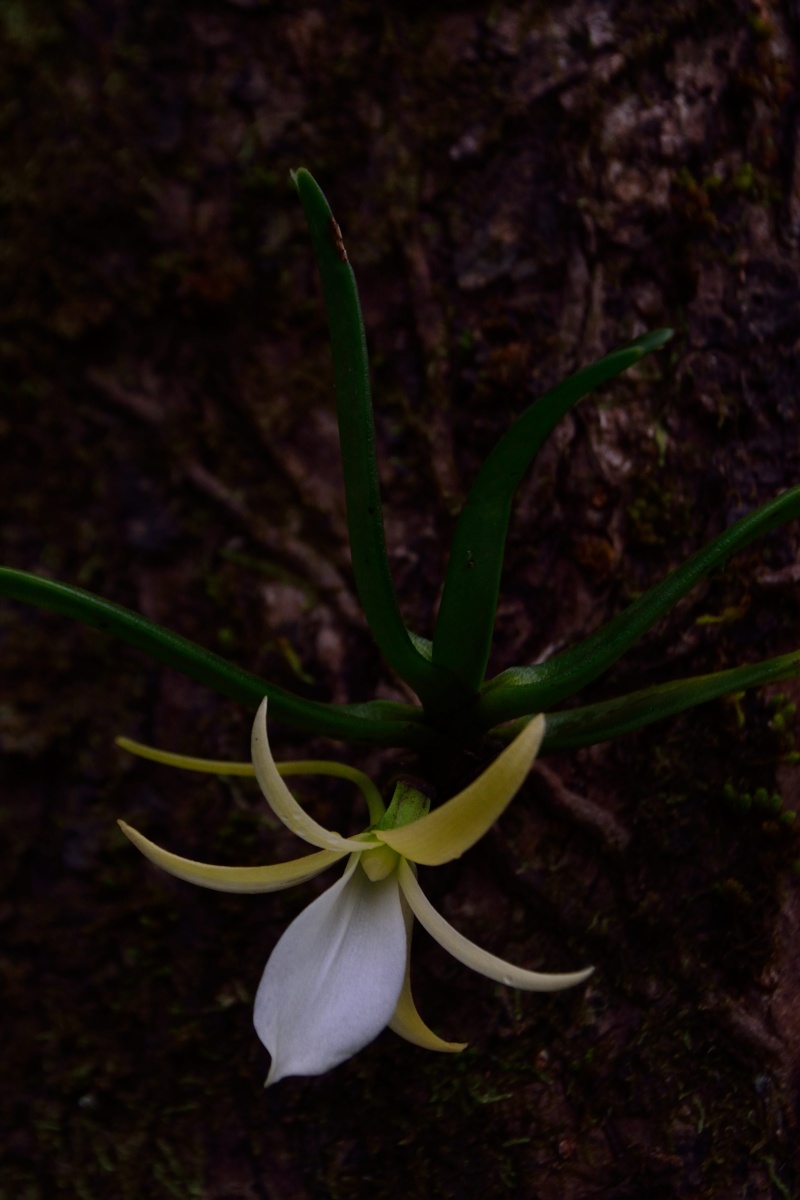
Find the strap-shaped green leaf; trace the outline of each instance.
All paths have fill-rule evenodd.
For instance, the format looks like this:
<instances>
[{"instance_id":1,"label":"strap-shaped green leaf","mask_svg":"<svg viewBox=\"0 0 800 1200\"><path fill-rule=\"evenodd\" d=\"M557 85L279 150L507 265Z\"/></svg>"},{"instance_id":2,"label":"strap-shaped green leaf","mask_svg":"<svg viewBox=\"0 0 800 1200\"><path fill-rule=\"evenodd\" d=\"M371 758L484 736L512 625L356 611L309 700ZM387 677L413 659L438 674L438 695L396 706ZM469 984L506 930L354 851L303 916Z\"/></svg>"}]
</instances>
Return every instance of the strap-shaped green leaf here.
<instances>
[{"instance_id":1,"label":"strap-shaped green leaf","mask_svg":"<svg viewBox=\"0 0 800 1200\"><path fill-rule=\"evenodd\" d=\"M355 278L347 257L340 229L320 188L309 172L302 168L292 175L305 213L322 282L331 342L336 403L346 493L348 525L353 567L358 593L370 628L383 655L396 672L425 700L448 688L446 676L418 651L403 624L389 568L384 531L375 445L375 434L365 333Z\"/></svg>"},{"instance_id":2,"label":"strap-shaped green leaf","mask_svg":"<svg viewBox=\"0 0 800 1200\"><path fill-rule=\"evenodd\" d=\"M541 753L569 750L611 739L696 706L739 691L800 676L800 650L757 663L712 674L684 679L644 689L609 701L546 715L546 728ZM516 722L496 732L505 740L514 736L518 729Z\"/></svg>"},{"instance_id":3,"label":"strap-shaped green leaf","mask_svg":"<svg viewBox=\"0 0 800 1200\"><path fill-rule=\"evenodd\" d=\"M303 699L232 664L215 654L130 610L75 587L9 568L0 568L0 595L35 605L74 619L116 637L228 697L256 709L266 694L270 700L270 713L297 728L349 741L385 746L424 746L432 736L424 725L421 711L411 707L377 702L362 705L338 706Z\"/></svg>"},{"instance_id":4,"label":"strap-shaped green leaf","mask_svg":"<svg viewBox=\"0 0 800 1200\"><path fill-rule=\"evenodd\" d=\"M684 595L704 577L758 537L800 515L800 490L799 486L783 493L737 522L644 594L623 612L577 645L536 666L509 668L486 684L479 706L479 719L485 728L525 714L543 711L577 692L602 674L641 636Z\"/></svg>"},{"instance_id":5,"label":"strap-shaped green leaf","mask_svg":"<svg viewBox=\"0 0 800 1200\"><path fill-rule=\"evenodd\" d=\"M561 418L586 394L634 364L648 353L664 345L673 334L669 329L660 329L639 338L580 371L550 390L529 407L502 437L479 472L466 501L456 526L433 642L433 663L454 674L473 695L483 682L491 644L506 537L514 494L543 442Z\"/></svg>"}]
</instances>

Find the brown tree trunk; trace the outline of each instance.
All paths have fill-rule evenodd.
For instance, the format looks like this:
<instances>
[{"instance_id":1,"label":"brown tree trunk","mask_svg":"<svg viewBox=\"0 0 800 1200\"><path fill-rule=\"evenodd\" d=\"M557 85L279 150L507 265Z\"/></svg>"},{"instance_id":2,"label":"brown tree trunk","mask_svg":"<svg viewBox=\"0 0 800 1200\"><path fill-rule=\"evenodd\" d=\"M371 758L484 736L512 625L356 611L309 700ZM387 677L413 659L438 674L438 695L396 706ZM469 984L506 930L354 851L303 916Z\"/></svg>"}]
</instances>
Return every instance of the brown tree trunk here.
<instances>
[{"instance_id":1,"label":"brown tree trunk","mask_svg":"<svg viewBox=\"0 0 800 1200\"><path fill-rule=\"evenodd\" d=\"M430 636L454 515L481 462L514 416L561 376L652 327L675 326L674 342L583 404L557 429L520 492L508 549L491 670L539 659L590 632L736 518L797 481L800 206L796 3L736 0L483 5L201 3L39 3L4 6L2 127L2 562L76 583L138 610L283 685L320 699L408 698L377 656L357 604L350 568L325 328L311 248L287 172L306 164L330 196L359 280L370 347L391 562L408 625ZM489 837L462 861L425 877L430 897L464 932L501 955L553 971L595 962L589 987L550 997L521 995L469 974L420 933L414 946L414 990L421 1013L444 1036L471 1042L461 1058L428 1056L389 1034L328 1076L261 1089L266 1060L251 1028L251 1000L269 949L315 888L259 898L202 893L152 871L116 831L120 815L175 850L203 860L256 863L295 855L299 847L267 821L256 789L132 762L112 745L120 733L186 752L244 758L252 715L138 655L57 618L0 602L3 1080L0 1090L0 1195L17 1198L294 1197L784 1198L799 1194L800 926L796 683L714 704L618 741L548 761ZM798 529L792 525L753 546L690 596L584 698L588 701L798 647ZM348 789L310 786L320 820L361 820ZM386 782L405 756L346 748L339 755ZM280 756L333 755L329 745L281 729Z\"/></svg>"}]
</instances>

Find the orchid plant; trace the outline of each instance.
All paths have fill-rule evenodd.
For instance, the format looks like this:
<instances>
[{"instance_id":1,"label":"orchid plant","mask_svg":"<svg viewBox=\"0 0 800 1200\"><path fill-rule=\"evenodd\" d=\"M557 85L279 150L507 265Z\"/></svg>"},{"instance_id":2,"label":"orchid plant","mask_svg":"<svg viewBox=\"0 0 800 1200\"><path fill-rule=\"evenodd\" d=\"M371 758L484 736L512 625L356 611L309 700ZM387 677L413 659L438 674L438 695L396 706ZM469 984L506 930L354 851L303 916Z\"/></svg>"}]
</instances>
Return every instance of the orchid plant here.
<instances>
[{"instance_id":1,"label":"orchid plant","mask_svg":"<svg viewBox=\"0 0 800 1200\"><path fill-rule=\"evenodd\" d=\"M755 538L800 515L800 487L789 489L735 523L598 630L539 665L519 665L486 679L505 544L515 493L554 426L579 400L667 343L673 331L657 329L583 368L534 401L502 436L476 477L457 522L431 640L404 625L391 577L382 514L365 335L357 288L339 227L315 179L302 168L292 175L311 233L329 322L353 575L367 622L388 665L418 697L418 705L369 700L353 704L327 704L291 693L125 608L79 588L24 572L0 567L0 595L49 609L99 628L257 711L253 737L253 764L227 764L166 754L122 739L125 748L177 766L234 774L254 773L275 814L318 852L287 864L269 867L217 868L177 857L123 824L123 831L157 866L201 886L236 891L268 891L301 883L348 855L344 876L291 923L268 963L256 998L255 1027L274 1058L269 1080L326 1070L365 1045L387 1024L415 1043L439 1050L459 1049L429 1031L414 1008L408 980L408 948L414 915L453 955L484 974L516 987L547 990L579 983L589 971L547 976L515 967L475 947L434 912L417 884L414 864L433 865L454 859L481 837L514 796L536 754L598 743L726 694L800 675L800 650L717 673L672 681L593 704L559 708L605 672L696 584ZM354 743L427 751L464 748L487 736L509 744L473 784L431 813L421 792L406 788L386 809L375 785L354 769L331 763L274 764L266 733L266 702L273 716L301 730ZM345 776L359 784L367 801L371 822L366 832L350 838L324 829L299 807L281 777L302 772Z\"/></svg>"}]
</instances>

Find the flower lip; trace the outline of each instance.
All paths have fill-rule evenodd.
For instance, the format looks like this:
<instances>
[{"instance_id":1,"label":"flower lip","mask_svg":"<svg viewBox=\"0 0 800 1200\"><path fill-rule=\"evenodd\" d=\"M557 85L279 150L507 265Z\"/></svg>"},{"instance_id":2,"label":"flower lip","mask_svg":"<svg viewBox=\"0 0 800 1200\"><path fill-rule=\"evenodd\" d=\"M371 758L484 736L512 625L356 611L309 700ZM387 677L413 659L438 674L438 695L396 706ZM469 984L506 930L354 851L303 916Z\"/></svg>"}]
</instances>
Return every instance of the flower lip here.
<instances>
[{"instance_id":1,"label":"flower lip","mask_svg":"<svg viewBox=\"0 0 800 1200\"><path fill-rule=\"evenodd\" d=\"M355 854L341 879L305 908L285 931L268 960L255 1000L254 1024L259 1037L272 1056L267 1086L289 1075L315 1075L331 1069L369 1044L391 1022L403 990L407 956L407 933L396 874L377 883L369 882Z\"/></svg>"}]
</instances>

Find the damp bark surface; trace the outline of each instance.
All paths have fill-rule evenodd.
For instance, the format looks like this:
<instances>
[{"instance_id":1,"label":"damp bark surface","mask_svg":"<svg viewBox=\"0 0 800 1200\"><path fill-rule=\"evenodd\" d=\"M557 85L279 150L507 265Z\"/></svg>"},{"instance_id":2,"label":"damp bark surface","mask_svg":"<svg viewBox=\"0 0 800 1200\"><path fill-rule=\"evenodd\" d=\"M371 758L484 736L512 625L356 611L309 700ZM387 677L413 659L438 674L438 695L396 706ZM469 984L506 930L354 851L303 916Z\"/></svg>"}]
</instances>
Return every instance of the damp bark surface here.
<instances>
[{"instance_id":1,"label":"damp bark surface","mask_svg":"<svg viewBox=\"0 0 800 1200\"><path fill-rule=\"evenodd\" d=\"M372 361L380 464L392 568L408 627L430 637L454 516L482 460L513 418L560 377L652 327L675 326L672 344L584 402L556 429L518 495L508 546L491 670L544 658L594 630L725 526L799 479L800 197L796 4L789 0L473 5L105 2L10 1L2 6L0 562L74 583L133 608L278 683L320 700L409 699L375 651L357 602L349 561L326 331L313 257L288 170L307 165L331 199L360 285ZM61 619L0 600L0 976L4 1037L0 1100L0 1197L6 1200L195 1197L211 1200L520 1196L548 1200L787 1198L797 1195L800 1025L800 783L795 752L797 682L727 699L617 741L544 761L494 830L458 863L425 873L425 889L448 919L489 950L542 971L597 967L587 987L551 996L520 994L470 974L418 931L411 972L419 1011L442 1036L471 1044L460 1057L427 1055L388 1033L330 1075L262 1088L268 1060L251 1027L251 1004L265 960L283 929L328 879L275 896L229 896L196 890L151 869L116 829L117 816L189 858L255 865L301 852L248 783L190 776L131 759L113 746L118 733L189 754L246 758L251 714L136 653ZM587 701L796 649L800 626L797 524L754 544L691 594L581 700ZM277 757L342 757L386 786L398 770L428 771L445 797L477 772L490 751L445 765L331 743L274 726ZM355 831L366 817L343 784L297 783L319 821Z\"/></svg>"}]
</instances>

